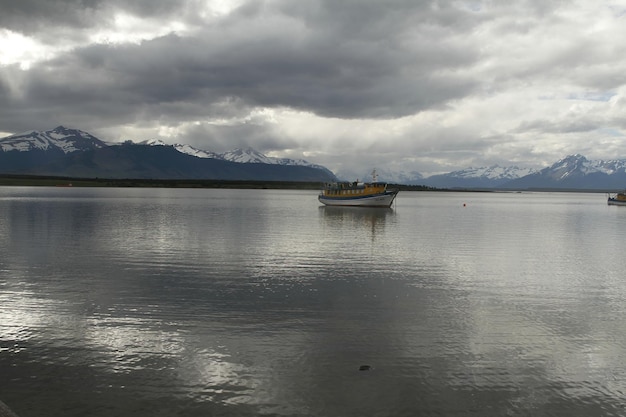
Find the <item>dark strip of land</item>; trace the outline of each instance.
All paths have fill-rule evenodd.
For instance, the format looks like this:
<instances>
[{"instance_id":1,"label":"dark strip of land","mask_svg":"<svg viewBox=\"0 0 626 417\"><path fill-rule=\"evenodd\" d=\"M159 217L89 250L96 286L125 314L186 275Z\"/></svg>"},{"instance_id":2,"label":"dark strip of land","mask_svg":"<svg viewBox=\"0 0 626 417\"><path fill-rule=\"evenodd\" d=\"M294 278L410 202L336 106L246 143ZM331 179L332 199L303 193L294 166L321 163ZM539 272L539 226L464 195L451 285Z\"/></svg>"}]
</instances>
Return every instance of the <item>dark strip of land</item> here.
<instances>
[{"instance_id":1,"label":"dark strip of land","mask_svg":"<svg viewBox=\"0 0 626 417\"><path fill-rule=\"evenodd\" d=\"M318 190L323 187L324 183L320 182L261 181L247 180L236 181L232 180L197 179L116 179L94 178L77 178L46 176L13 175L0 175L0 186L34 186L85 187L129 187L182 188L224 188L247 189L303 189ZM389 188L396 188L402 191L413 191L432 190L431 188L420 186L394 185L390 184Z\"/></svg>"}]
</instances>

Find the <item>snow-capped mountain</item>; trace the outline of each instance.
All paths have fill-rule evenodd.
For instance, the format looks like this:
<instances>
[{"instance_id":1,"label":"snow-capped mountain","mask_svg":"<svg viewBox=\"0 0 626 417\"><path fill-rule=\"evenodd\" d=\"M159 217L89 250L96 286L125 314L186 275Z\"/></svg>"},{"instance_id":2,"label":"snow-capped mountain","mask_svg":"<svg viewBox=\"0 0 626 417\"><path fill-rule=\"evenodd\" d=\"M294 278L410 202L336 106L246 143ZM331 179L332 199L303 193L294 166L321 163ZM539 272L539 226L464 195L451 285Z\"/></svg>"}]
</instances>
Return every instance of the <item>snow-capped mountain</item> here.
<instances>
[{"instance_id":1,"label":"snow-capped mountain","mask_svg":"<svg viewBox=\"0 0 626 417\"><path fill-rule=\"evenodd\" d=\"M250 147L240 148L220 154L221 159L228 160L233 162L246 163L258 163L275 164L276 162L274 158L268 157L261 153Z\"/></svg>"},{"instance_id":2,"label":"snow-capped mountain","mask_svg":"<svg viewBox=\"0 0 626 417\"><path fill-rule=\"evenodd\" d=\"M228 161L244 163L256 163L287 166L296 166L309 167L321 170L333 177L335 176L332 172L322 165L314 164L302 159L279 158L273 157L269 157L250 147L240 148L220 154L218 154L220 158Z\"/></svg>"},{"instance_id":3,"label":"snow-capped mountain","mask_svg":"<svg viewBox=\"0 0 626 417\"><path fill-rule=\"evenodd\" d=\"M299 160L295 161L277 158L268 158L250 148L241 152L233 151L224 155L197 149L187 145L170 145L157 141L138 143L129 140L122 143L108 144L83 131L60 126L49 131L33 131L0 138L0 174L18 174L77 177L175 179L196 179L270 181L331 182L337 179L329 169Z\"/></svg>"},{"instance_id":4,"label":"snow-capped mountain","mask_svg":"<svg viewBox=\"0 0 626 417\"><path fill-rule=\"evenodd\" d=\"M516 166L508 167L502 167L498 165L494 165L489 167L469 168L444 174L434 175L424 179L422 182L425 185L438 188L497 188L510 181L519 178L532 174L535 170L528 168L520 168Z\"/></svg>"},{"instance_id":5,"label":"snow-capped mountain","mask_svg":"<svg viewBox=\"0 0 626 417\"><path fill-rule=\"evenodd\" d=\"M217 154L219 158L233 162L246 163L258 163L282 165L307 166L318 168L325 168L319 165L314 164L302 159L297 159L270 157L265 155L251 147L244 148L237 148L237 149L219 154Z\"/></svg>"},{"instance_id":6,"label":"snow-capped mountain","mask_svg":"<svg viewBox=\"0 0 626 417\"><path fill-rule=\"evenodd\" d=\"M172 145L168 145L158 139L140 142L141 144L167 146L172 146L179 152L201 158L211 158L240 163L254 163L278 165L300 166L311 167L324 170L330 172L328 169L320 165L314 164L302 159L296 159L269 157L251 147L239 148L222 153L217 153L199 149L188 145L176 144Z\"/></svg>"},{"instance_id":7,"label":"snow-capped mountain","mask_svg":"<svg viewBox=\"0 0 626 417\"><path fill-rule=\"evenodd\" d=\"M542 173L548 174L553 178L559 180L563 180L573 176L587 175L595 173L603 173L609 175L619 172L625 172L626 164L626 160L611 160L607 161L601 160L591 161L579 154L567 156L567 157L558 161L550 167L541 170Z\"/></svg>"},{"instance_id":8,"label":"snow-capped mountain","mask_svg":"<svg viewBox=\"0 0 626 417\"><path fill-rule=\"evenodd\" d=\"M492 180L509 180L518 178L533 173L535 170L531 168L520 168L516 166L508 167L501 167L498 165L494 165L489 167L471 168L461 171L456 171L447 175L455 175L460 178L484 178Z\"/></svg>"},{"instance_id":9,"label":"snow-capped mountain","mask_svg":"<svg viewBox=\"0 0 626 417\"><path fill-rule=\"evenodd\" d=\"M504 184L508 188L551 188L574 189L623 189L626 185L626 159L606 160L590 160L579 154L574 154L562 159L550 166L539 171Z\"/></svg>"},{"instance_id":10,"label":"snow-capped mountain","mask_svg":"<svg viewBox=\"0 0 626 417\"><path fill-rule=\"evenodd\" d=\"M153 139L140 142L138 143L142 145L159 146L171 146L178 151L185 154L201 158L210 158L223 159L220 154L208 151L198 149L187 144L179 144L169 145L162 141Z\"/></svg>"},{"instance_id":11,"label":"snow-capped mountain","mask_svg":"<svg viewBox=\"0 0 626 417\"><path fill-rule=\"evenodd\" d=\"M69 129L62 126L59 126L51 130L45 131L31 131L19 134L13 135L0 139L0 150L4 152L17 151L23 152L35 150L48 151L60 151L66 154L79 151L102 148L108 146L104 142L86 132L76 129Z\"/></svg>"},{"instance_id":12,"label":"snow-capped mountain","mask_svg":"<svg viewBox=\"0 0 626 417\"><path fill-rule=\"evenodd\" d=\"M213 152L202 150L195 148L190 145L186 144L173 144L174 148L181 153L201 158L214 158L221 159L219 154Z\"/></svg>"},{"instance_id":13,"label":"snow-capped mountain","mask_svg":"<svg viewBox=\"0 0 626 417\"><path fill-rule=\"evenodd\" d=\"M83 131L59 126L49 131L32 131L0 138L0 172L44 175L89 176L137 178L201 178L224 179L263 179L270 180L331 181L337 178L328 168L300 159L278 158L269 157L250 147L222 153L216 153L181 144L168 145L161 141L147 141L136 144L130 141L112 146ZM417 172L397 172L390 169L377 169L379 180L398 184L423 185L438 188L559 189L598 190L626 189L626 159L602 160L590 160L579 154L567 156L548 167L538 171L526 168L493 166L478 168L470 168L425 178ZM370 181L371 175L368 171L358 179ZM352 181L357 178L345 178L341 175L343 179Z\"/></svg>"},{"instance_id":14,"label":"snow-capped mountain","mask_svg":"<svg viewBox=\"0 0 626 417\"><path fill-rule=\"evenodd\" d=\"M13 135L0 139L0 150L7 152L12 150L27 151L37 149L44 151L58 149L66 153L82 150L102 148L111 145L120 145L120 143L107 144L88 133L80 130L67 128L60 126L48 131L34 131ZM217 153L196 148L187 144L176 144L170 145L160 140L153 139L138 142L139 145L160 146L171 146L179 152L200 158L211 158L240 163L254 163L283 165L306 166L317 168L326 168L301 159L295 159L269 157L250 147L237 149L222 153Z\"/></svg>"},{"instance_id":15,"label":"snow-capped mountain","mask_svg":"<svg viewBox=\"0 0 626 417\"><path fill-rule=\"evenodd\" d=\"M526 168L493 166L486 168L470 168L445 174L432 176L424 179L422 184L438 188L490 188L513 189L559 189L600 190L621 189L626 187L626 159L604 160L590 160L579 154L568 156L541 170L535 170Z\"/></svg>"}]
</instances>

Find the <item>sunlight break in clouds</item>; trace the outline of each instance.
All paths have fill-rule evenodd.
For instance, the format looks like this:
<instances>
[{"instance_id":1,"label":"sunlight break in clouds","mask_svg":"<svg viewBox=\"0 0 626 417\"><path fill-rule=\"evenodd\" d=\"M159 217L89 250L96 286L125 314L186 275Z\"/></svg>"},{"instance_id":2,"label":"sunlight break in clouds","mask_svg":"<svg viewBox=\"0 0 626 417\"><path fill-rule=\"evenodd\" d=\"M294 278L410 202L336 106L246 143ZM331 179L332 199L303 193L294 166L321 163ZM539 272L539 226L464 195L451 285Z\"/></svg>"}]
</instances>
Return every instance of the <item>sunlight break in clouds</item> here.
<instances>
[{"instance_id":1,"label":"sunlight break in clouds","mask_svg":"<svg viewBox=\"0 0 626 417\"><path fill-rule=\"evenodd\" d=\"M22 70L27 70L35 62L40 60L47 59L52 55L49 48L34 39L12 31L7 29L0 29L0 65L7 65L18 64Z\"/></svg>"}]
</instances>

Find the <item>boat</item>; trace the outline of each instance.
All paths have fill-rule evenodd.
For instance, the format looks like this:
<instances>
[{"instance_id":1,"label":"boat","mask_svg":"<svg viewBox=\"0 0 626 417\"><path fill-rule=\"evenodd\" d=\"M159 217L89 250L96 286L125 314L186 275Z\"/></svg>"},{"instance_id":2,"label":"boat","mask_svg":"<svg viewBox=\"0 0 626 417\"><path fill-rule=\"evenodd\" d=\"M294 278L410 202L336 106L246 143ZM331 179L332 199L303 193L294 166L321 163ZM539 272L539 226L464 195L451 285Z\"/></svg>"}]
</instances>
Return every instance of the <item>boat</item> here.
<instances>
[{"instance_id":1,"label":"boat","mask_svg":"<svg viewBox=\"0 0 626 417\"><path fill-rule=\"evenodd\" d=\"M318 200L325 205L330 206L380 207L390 208L399 191L396 189L388 189L386 182L378 182L377 178L376 169L372 173L373 181L370 183L363 183L358 181L352 182L341 182L327 183L318 196Z\"/></svg>"},{"instance_id":2,"label":"boat","mask_svg":"<svg viewBox=\"0 0 626 417\"><path fill-rule=\"evenodd\" d=\"M622 191L624 192L612 193L608 195L608 199L607 201L608 205L621 205L626 206L626 191Z\"/></svg>"}]
</instances>

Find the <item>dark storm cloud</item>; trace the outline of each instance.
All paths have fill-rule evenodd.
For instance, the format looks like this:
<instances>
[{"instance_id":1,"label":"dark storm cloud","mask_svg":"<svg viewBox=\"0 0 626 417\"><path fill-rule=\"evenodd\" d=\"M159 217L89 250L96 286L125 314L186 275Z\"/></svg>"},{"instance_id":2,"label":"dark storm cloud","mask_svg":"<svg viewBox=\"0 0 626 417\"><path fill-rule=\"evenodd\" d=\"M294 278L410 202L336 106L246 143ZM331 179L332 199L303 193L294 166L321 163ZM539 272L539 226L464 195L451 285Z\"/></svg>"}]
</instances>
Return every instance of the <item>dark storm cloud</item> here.
<instances>
[{"instance_id":1,"label":"dark storm cloud","mask_svg":"<svg viewBox=\"0 0 626 417\"><path fill-rule=\"evenodd\" d=\"M154 0L61 0L0 0L0 27L24 34L37 34L71 30L75 34L81 34L80 30L91 28L106 24L113 18L116 12L125 12L147 18L166 17L186 9L186 5L192 5L196 1ZM54 42L55 38L47 41Z\"/></svg>"},{"instance_id":2,"label":"dark storm cloud","mask_svg":"<svg viewBox=\"0 0 626 417\"><path fill-rule=\"evenodd\" d=\"M245 112L248 107L285 107L311 112L323 116L345 118L393 118L412 114L428 108L442 106L450 100L462 97L476 88L478 82L463 74L463 68L476 60L476 52L461 43L432 43L432 34L448 36L449 27L467 20L453 14L451 10L434 8L429 2L397 2L381 4L377 2L321 2L299 6L288 3L269 6L262 3L245 4L219 23L209 24L190 35L171 34L137 44L88 46L75 49L34 67L26 75L26 100L43 107L54 106L76 115L111 118L110 122L127 122L135 118L177 117L176 108L184 109L187 118L215 116L206 112L216 104L236 97L239 112ZM54 4L53 11L48 2L27 2L14 10L18 17L32 12L35 20L58 16L57 24L71 24L82 17L86 11L118 6L127 11L145 14L171 13L172 8L149 2L112 3L67 1ZM75 13L64 14L67 9L78 9Z\"/></svg>"},{"instance_id":3,"label":"dark storm cloud","mask_svg":"<svg viewBox=\"0 0 626 417\"><path fill-rule=\"evenodd\" d=\"M87 27L93 23L94 15L90 11L94 10L100 2L96 1L71 0L59 1L33 0L22 0L18 1L10 0L1 0L0 3L0 27L6 28L21 33L28 34L57 26L64 26L69 25L79 28Z\"/></svg>"},{"instance_id":4,"label":"dark storm cloud","mask_svg":"<svg viewBox=\"0 0 626 417\"><path fill-rule=\"evenodd\" d=\"M256 39L239 39L225 49L218 50L213 56L223 64L217 71L218 77L237 87L236 94L253 104L267 106L284 106L313 112L323 116L350 118L384 118L405 116L433 106L439 106L452 99L461 97L474 89L477 83L462 72L478 58L475 49L461 43L447 42L434 44L431 36L436 35L446 38L454 33L450 26L464 19L460 16L456 19L449 18L450 10L434 7L432 2L397 1L389 2L330 2L277 3L271 11L257 6L244 7L232 14L228 23L231 28L252 26L269 16L284 24L278 29L265 28L264 35ZM465 12L456 9L457 15ZM460 24L454 31L462 30Z\"/></svg>"}]
</instances>

